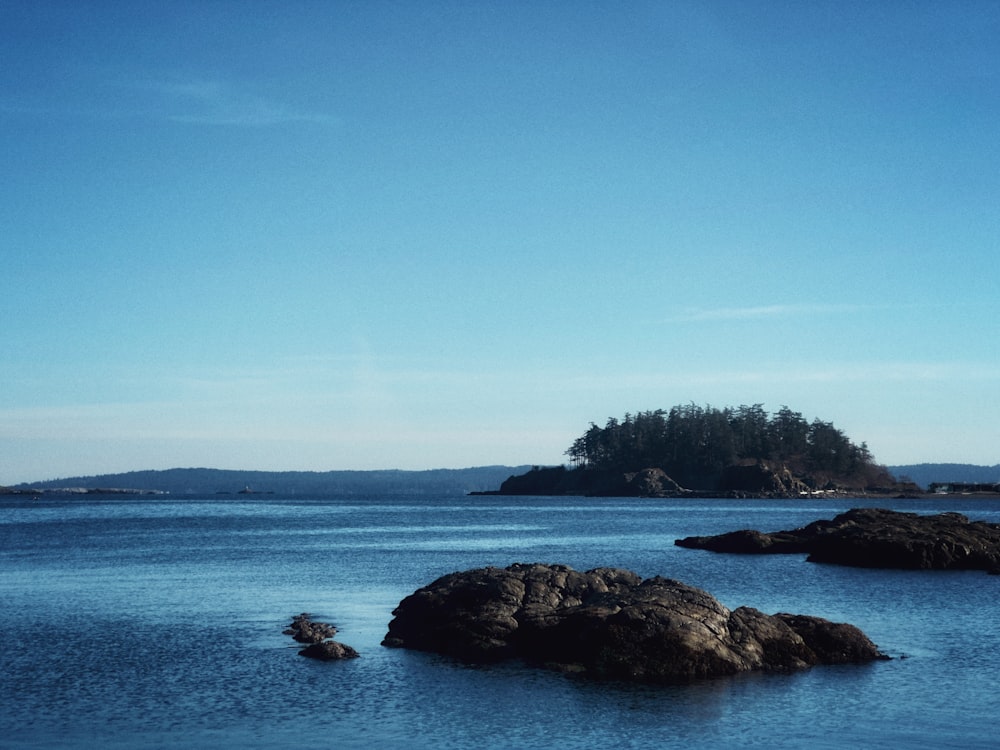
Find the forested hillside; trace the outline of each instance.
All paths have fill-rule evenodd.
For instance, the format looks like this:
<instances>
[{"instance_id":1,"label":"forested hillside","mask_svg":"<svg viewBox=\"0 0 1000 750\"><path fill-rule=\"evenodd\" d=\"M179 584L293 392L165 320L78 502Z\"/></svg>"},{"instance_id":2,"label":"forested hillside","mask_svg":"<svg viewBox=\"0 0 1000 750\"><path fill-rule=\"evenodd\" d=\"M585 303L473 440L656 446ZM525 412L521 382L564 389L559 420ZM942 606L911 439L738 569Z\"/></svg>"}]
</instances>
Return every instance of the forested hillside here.
<instances>
[{"instance_id":1,"label":"forested hillside","mask_svg":"<svg viewBox=\"0 0 1000 750\"><path fill-rule=\"evenodd\" d=\"M310 495L342 494L363 495L463 494L495 488L513 472L524 471L529 467L486 466L461 469L438 469L422 471L387 470L310 472L299 471L281 472L224 470L207 468L181 468L130 472L120 474L66 478L19 485L16 489L36 488L50 490L55 488L108 489L125 489L164 492L172 494L234 494L248 489L253 492Z\"/></svg>"},{"instance_id":2,"label":"forested hillside","mask_svg":"<svg viewBox=\"0 0 1000 750\"><path fill-rule=\"evenodd\" d=\"M831 423L817 419L810 421L786 406L771 415L760 405L718 408L688 404L665 410L646 411L609 419L602 428L595 423L566 450L573 467L535 468L526 474L509 478L501 487L501 494L570 494L672 496L698 491L789 497L815 491L894 491L901 488L885 467L877 464L864 442L856 444Z\"/></svg>"},{"instance_id":3,"label":"forested hillside","mask_svg":"<svg viewBox=\"0 0 1000 750\"><path fill-rule=\"evenodd\" d=\"M808 422L801 414L785 406L771 416L760 404L719 409L691 404L627 415L622 419L610 418L603 428L594 424L566 450L574 465L606 471L633 472L652 467L660 468L684 487L714 487L728 466L764 461L778 464L818 486L831 482L854 487L863 487L886 480L887 470L876 464L865 443L857 445L831 423L816 419Z\"/></svg>"}]
</instances>

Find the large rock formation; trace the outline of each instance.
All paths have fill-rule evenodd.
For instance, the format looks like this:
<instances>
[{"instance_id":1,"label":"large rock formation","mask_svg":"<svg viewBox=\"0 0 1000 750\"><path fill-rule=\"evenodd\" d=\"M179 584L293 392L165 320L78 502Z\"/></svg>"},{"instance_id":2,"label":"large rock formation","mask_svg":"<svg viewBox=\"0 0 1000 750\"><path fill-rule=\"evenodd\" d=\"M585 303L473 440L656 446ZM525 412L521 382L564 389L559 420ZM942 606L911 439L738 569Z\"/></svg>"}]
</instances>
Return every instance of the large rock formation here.
<instances>
[{"instance_id":1,"label":"large rock formation","mask_svg":"<svg viewBox=\"0 0 1000 750\"><path fill-rule=\"evenodd\" d=\"M799 529L766 533L752 530L740 530L714 536L689 537L675 542L678 546L722 552L749 554L808 553L808 560L860 567L880 568L1000 571L1000 525L983 522L970 522L966 516L956 513L925 515L881 509L853 509L828 520L819 520Z\"/></svg>"},{"instance_id":2,"label":"large rock formation","mask_svg":"<svg viewBox=\"0 0 1000 750\"><path fill-rule=\"evenodd\" d=\"M491 567L446 575L404 599L396 609L383 645L441 653L468 662L493 662L513 658L596 677L662 682L670 682L756 670L785 671L821 664L864 662L884 658L873 643L857 628L803 615L767 615L746 606L731 611L706 592L663 577L644 579L629 571L605 567L581 573L562 565L516 564L503 569Z\"/></svg>"}]
</instances>

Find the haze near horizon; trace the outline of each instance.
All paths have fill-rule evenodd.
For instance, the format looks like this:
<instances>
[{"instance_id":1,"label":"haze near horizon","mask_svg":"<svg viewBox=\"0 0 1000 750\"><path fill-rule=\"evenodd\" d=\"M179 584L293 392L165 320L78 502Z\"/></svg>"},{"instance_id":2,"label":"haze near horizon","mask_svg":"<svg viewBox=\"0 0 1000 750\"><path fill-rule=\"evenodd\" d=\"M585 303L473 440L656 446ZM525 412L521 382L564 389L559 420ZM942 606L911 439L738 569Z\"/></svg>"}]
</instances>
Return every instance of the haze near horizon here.
<instances>
[{"instance_id":1,"label":"haze near horizon","mask_svg":"<svg viewBox=\"0 0 1000 750\"><path fill-rule=\"evenodd\" d=\"M464 3L146 2L96 4L15 0L0 7L0 125L4 134L0 210L4 263L0 283L0 484L185 466L267 470L402 469L557 463L590 422L680 404L784 406L833 423L885 464L1000 462L997 254L999 234L1000 6L995 3L809 2Z\"/></svg>"}]
</instances>

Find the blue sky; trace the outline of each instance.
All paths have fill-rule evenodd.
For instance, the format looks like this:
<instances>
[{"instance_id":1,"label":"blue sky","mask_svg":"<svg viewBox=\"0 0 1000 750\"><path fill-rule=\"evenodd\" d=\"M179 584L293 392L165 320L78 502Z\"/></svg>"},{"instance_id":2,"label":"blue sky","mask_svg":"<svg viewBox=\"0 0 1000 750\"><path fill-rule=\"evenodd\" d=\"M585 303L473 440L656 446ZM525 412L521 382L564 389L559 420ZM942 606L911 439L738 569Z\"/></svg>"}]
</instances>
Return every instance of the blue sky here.
<instances>
[{"instance_id":1,"label":"blue sky","mask_svg":"<svg viewBox=\"0 0 1000 750\"><path fill-rule=\"evenodd\" d=\"M831 421L883 463L1000 462L1000 371L997 282L1000 269L1000 4L993 2L169 2L9 1L0 6L0 347L0 483L180 466L285 470L460 467L489 464L554 463L591 421L678 404L790 406L808 419Z\"/></svg>"}]
</instances>

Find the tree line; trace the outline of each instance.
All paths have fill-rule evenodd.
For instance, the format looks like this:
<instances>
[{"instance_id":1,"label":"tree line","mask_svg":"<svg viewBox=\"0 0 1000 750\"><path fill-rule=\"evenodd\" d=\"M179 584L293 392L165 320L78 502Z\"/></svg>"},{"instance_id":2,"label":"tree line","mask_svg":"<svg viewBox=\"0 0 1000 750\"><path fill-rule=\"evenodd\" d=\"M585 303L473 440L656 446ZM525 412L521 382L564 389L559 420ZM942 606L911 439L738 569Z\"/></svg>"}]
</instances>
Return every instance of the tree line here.
<instances>
[{"instance_id":1,"label":"tree line","mask_svg":"<svg viewBox=\"0 0 1000 750\"><path fill-rule=\"evenodd\" d=\"M623 419L609 418L604 428L592 423L587 431L573 442L566 454L577 467L619 472L633 472L652 467L660 468L684 486L710 486L728 466L761 461L779 463L799 475L809 475L818 483L833 481L866 487L886 477L888 471L876 464L866 444L856 445L831 423L816 419L810 422L799 413L785 406L771 415L759 404L722 408L691 404L624 415Z\"/></svg>"}]
</instances>

